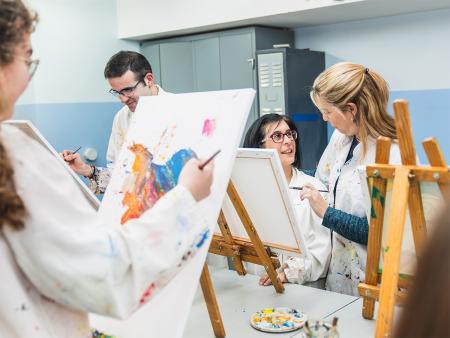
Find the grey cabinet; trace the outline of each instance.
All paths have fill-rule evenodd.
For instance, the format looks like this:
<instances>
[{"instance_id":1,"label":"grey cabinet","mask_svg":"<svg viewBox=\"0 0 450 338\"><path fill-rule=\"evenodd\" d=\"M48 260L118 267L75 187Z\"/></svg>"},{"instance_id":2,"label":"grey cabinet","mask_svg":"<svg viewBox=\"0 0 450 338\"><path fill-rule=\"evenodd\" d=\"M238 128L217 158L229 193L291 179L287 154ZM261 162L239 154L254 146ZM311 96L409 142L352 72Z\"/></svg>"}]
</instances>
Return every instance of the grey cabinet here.
<instances>
[{"instance_id":1,"label":"grey cabinet","mask_svg":"<svg viewBox=\"0 0 450 338\"><path fill-rule=\"evenodd\" d=\"M193 41L192 44L194 58L193 62L195 91L209 91L222 89L221 83L220 50L219 44L220 42L218 37L213 37L209 38L206 38Z\"/></svg>"},{"instance_id":2,"label":"grey cabinet","mask_svg":"<svg viewBox=\"0 0 450 338\"><path fill-rule=\"evenodd\" d=\"M196 90L194 83L193 54L191 42L179 42L175 43L160 43L160 58L161 80L161 84L165 90L176 93L191 92Z\"/></svg>"},{"instance_id":3,"label":"grey cabinet","mask_svg":"<svg viewBox=\"0 0 450 338\"><path fill-rule=\"evenodd\" d=\"M141 51L147 58L150 62L152 69L155 81L159 84L161 83L160 60L160 45L158 44L149 44L142 46Z\"/></svg>"},{"instance_id":4,"label":"grey cabinet","mask_svg":"<svg viewBox=\"0 0 450 338\"><path fill-rule=\"evenodd\" d=\"M149 60L152 66L156 80L166 91L176 93L218 90L224 89L257 88L255 61L257 50L272 48L274 44L287 44L294 45L294 36L292 31L274 28L258 27L249 27L237 29L158 40L141 42L141 51ZM256 96L246 127L258 117L258 98Z\"/></svg>"}]
</instances>

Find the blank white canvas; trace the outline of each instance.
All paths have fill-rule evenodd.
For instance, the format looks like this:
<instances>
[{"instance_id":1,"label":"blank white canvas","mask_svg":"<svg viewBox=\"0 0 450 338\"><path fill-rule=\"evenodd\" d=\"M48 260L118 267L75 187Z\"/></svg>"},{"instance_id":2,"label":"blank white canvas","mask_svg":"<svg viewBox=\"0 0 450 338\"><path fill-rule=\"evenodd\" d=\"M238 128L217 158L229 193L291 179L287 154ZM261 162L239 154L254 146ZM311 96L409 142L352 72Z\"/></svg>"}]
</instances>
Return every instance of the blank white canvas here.
<instances>
[{"instance_id":1,"label":"blank white canvas","mask_svg":"<svg viewBox=\"0 0 450 338\"><path fill-rule=\"evenodd\" d=\"M197 253L164 288L127 320L121 321L95 315L90 315L92 327L121 338L154 337L181 337L198 283L200 275L217 221L236 153L253 100L255 93L253 89L169 95L152 97L141 97L126 138L126 143L122 149L114 170L111 182L108 188L99 212L108 221L119 222L124 210L121 204L122 196L121 189L134 157L128 147L134 143L144 144L152 153L156 162L163 162L181 148L192 148L200 158L207 158L217 150L222 150L215 159L214 178L210 196L199 203L197 208L199 216L205 220L210 230L210 236ZM202 130L205 119L214 120L215 128L212 134L205 136ZM209 318L200 318L204 320L209 321Z\"/></svg>"},{"instance_id":2,"label":"blank white canvas","mask_svg":"<svg viewBox=\"0 0 450 338\"><path fill-rule=\"evenodd\" d=\"M238 152L232 172L231 179L244 205L261 240L266 244L272 247L274 251L293 255L301 253L307 255L307 251L304 238L300 230L298 218L289 195L288 187L278 154L275 149L247 149L241 148ZM223 210L228 225L233 236L249 239L248 235L228 195L225 196ZM288 250L277 249L277 245L292 249Z\"/></svg>"}]
</instances>

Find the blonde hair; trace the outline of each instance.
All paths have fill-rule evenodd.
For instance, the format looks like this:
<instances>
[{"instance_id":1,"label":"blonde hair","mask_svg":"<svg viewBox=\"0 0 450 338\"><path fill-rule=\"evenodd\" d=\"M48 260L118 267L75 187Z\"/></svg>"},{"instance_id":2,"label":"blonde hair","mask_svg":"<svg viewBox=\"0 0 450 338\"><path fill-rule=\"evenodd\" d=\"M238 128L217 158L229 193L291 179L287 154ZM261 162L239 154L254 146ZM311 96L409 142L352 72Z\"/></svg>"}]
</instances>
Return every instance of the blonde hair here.
<instances>
[{"instance_id":1,"label":"blonde hair","mask_svg":"<svg viewBox=\"0 0 450 338\"><path fill-rule=\"evenodd\" d=\"M387 105L389 97L388 87L387 83L380 74L361 65L348 62L342 62L336 64L322 72L315 80L310 95L313 102L317 106L316 100L319 98L335 106L345 113L348 103L356 104L357 112L354 118L354 122L359 129L358 139L362 144L362 159L365 155L367 151L369 137L376 139L380 136L388 137L392 139L396 139L396 128L394 118L387 113Z\"/></svg>"}]
</instances>

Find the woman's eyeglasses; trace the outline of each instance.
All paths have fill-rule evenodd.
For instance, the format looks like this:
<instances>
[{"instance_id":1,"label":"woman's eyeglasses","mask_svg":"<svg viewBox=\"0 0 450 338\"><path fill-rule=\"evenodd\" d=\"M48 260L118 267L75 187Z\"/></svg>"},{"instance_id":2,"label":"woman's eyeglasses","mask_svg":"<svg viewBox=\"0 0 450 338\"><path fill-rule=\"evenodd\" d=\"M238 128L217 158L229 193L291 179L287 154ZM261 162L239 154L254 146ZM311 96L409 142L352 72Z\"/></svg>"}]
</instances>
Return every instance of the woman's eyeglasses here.
<instances>
[{"instance_id":1,"label":"woman's eyeglasses","mask_svg":"<svg viewBox=\"0 0 450 338\"><path fill-rule=\"evenodd\" d=\"M268 137L272 139L272 141L276 143L280 143L283 142L285 136L289 138L288 139L292 140L296 140L298 135L296 131L294 130L288 130L284 133L277 131L275 132L269 136ZM261 142L262 143L263 143L268 139L266 139Z\"/></svg>"},{"instance_id":2,"label":"woman's eyeglasses","mask_svg":"<svg viewBox=\"0 0 450 338\"><path fill-rule=\"evenodd\" d=\"M28 68L29 80L31 81L38 67L40 61L39 60L39 59L31 59L19 57L21 60L22 58Z\"/></svg>"},{"instance_id":3,"label":"woman's eyeglasses","mask_svg":"<svg viewBox=\"0 0 450 338\"><path fill-rule=\"evenodd\" d=\"M28 67L29 79L31 80L33 77L37 69L40 62L39 59L36 59L32 60L27 60L26 63Z\"/></svg>"}]
</instances>

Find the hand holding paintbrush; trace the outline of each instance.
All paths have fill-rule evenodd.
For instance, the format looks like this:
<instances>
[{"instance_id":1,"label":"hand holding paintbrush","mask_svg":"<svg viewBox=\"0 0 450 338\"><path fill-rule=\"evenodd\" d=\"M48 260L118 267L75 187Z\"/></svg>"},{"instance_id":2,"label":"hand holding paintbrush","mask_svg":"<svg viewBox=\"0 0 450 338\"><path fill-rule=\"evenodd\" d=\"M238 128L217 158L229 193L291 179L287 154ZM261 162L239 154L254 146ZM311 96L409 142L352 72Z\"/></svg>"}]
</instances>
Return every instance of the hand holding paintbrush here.
<instances>
[{"instance_id":1,"label":"hand holding paintbrush","mask_svg":"<svg viewBox=\"0 0 450 338\"><path fill-rule=\"evenodd\" d=\"M317 215L321 218L323 218L328 207L328 202L324 198L321 193L324 192L329 192L325 190L318 190L315 186L310 183L306 183L301 187L294 187L301 192L299 194L301 200L308 199L309 203L311 207Z\"/></svg>"},{"instance_id":2,"label":"hand holding paintbrush","mask_svg":"<svg viewBox=\"0 0 450 338\"><path fill-rule=\"evenodd\" d=\"M62 158L70 167L73 170L78 174L87 177L92 173L92 167L84 162L79 154L76 153L83 147L79 146L78 148L72 151L73 150L65 150L59 154Z\"/></svg>"},{"instance_id":3,"label":"hand holding paintbrush","mask_svg":"<svg viewBox=\"0 0 450 338\"><path fill-rule=\"evenodd\" d=\"M191 193L196 201L200 200L207 197L210 193L213 175L214 164L212 160L221 152L218 150L210 157L206 160L192 159L186 163L181 172L179 177L178 184L185 186Z\"/></svg>"}]
</instances>

